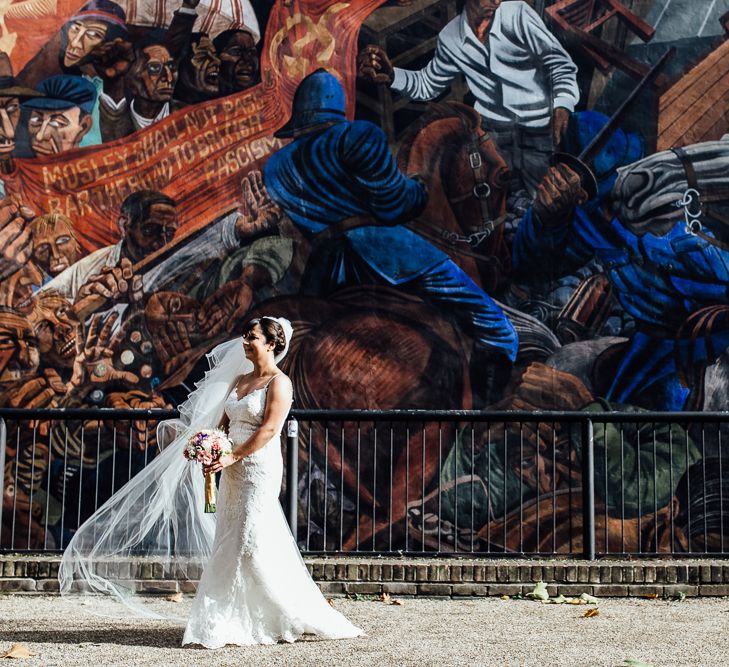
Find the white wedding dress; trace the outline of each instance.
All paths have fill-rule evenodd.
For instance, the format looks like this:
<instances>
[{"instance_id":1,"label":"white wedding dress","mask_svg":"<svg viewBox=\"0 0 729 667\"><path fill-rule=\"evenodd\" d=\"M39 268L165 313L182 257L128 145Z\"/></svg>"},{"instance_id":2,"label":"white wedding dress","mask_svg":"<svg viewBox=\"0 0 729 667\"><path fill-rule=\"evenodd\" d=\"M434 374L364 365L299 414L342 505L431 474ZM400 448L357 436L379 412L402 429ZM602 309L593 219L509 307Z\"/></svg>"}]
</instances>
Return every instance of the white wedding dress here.
<instances>
[{"instance_id":1,"label":"white wedding dress","mask_svg":"<svg viewBox=\"0 0 729 667\"><path fill-rule=\"evenodd\" d=\"M211 649L231 645L271 644L280 641L292 642L307 632L328 639L341 639L364 635L363 631L330 606L310 576L302 560L279 503L283 466L279 433L268 444L222 471L217 504L216 530L211 556L201 577L182 644L200 644ZM234 389L226 400L225 410L230 420L229 437L235 445L242 444L260 425L264 414L267 386L238 399Z\"/></svg>"}]
</instances>

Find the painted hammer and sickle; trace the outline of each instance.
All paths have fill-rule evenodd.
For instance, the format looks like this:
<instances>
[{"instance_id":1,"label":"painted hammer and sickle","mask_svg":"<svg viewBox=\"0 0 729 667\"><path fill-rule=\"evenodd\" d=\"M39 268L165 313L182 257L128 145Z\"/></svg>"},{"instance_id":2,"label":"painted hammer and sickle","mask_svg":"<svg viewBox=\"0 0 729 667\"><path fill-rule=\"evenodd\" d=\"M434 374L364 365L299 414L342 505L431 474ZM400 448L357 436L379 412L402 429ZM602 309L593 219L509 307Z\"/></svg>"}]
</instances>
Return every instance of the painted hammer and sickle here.
<instances>
[{"instance_id":1,"label":"painted hammer and sickle","mask_svg":"<svg viewBox=\"0 0 729 667\"><path fill-rule=\"evenodd\" d=\"M328 24L332 15L337 13L349 6L349 3L340 2L330 6L315 24L309 16L299 13L287 18L283 26L272 39L269 51L270 61L276 73L280 73L277 56L280 48L294 26L303 24L305 29L304 36L291 43L291 54L281 54L281 59L289 77L302 79L305 75L312 61L303 55L304 49L312 43L318 43L320 46L313 59L318 67L326 65L334 52L336 41L329 29Z\"/></svg>"}]
</instances>

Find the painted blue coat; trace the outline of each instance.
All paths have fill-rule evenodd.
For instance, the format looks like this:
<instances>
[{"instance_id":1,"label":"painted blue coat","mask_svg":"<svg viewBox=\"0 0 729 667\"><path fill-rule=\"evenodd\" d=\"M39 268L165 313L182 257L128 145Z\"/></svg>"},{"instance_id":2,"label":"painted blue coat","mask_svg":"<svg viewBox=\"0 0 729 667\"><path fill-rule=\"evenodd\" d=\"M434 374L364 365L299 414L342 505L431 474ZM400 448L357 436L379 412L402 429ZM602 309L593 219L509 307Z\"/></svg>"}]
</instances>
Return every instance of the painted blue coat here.
<instances>
[{"instance_id":1,"label":"painted blue coat","mask_svg":"<svg viewBox=\"0 0 729 667\"><path fill-rule=\"evenodd\" d=\"M313 235L338 222L353 216L369 214L381 221L382 225L360 227L347 232L346 236L353 250L373 271L390 284L396 285L422 275L440 263L449 259L447 255L410 230L398 224L414 217L424 208L427 198L425 187L418 181L405 177L398 169L382 130L374 124L364 121L340 122L321 132L305 135L278 151L269 158L264 171L265 186L271 197L305 233Z\"/></svg>"}]
</instances>

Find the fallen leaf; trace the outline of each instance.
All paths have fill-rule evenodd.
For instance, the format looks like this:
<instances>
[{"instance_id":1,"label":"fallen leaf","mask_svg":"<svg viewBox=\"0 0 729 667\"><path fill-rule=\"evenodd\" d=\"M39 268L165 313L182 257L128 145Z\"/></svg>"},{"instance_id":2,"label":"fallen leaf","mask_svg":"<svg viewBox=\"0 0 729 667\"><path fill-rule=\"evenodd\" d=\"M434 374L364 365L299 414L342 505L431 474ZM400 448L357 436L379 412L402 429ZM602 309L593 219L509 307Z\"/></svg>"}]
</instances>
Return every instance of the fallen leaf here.
<instances>
[{"instance_id":1,"label":"fallen leaf","mask_svg":"<svg viewBox=\"0 0 729 667\"><path fill-rule=\"evenodd\" d=\"M577 605L584 605L588 604L586 601L579 598L567 598L565 601L566 604Z\"/></svg>"},{"instance_id":2,"label":"fallen leaf","mask_svg":"<svg viewBox=\"0 0 729 667\"><path fill-rule=\"evenodd\" d=\"M25 659L36 655L38 654L30 652L28 648L22 644L18 643L12 645L8 651L4 655L0 656L0 658L5 659L5 658L12 659Z\"/></svg>"},{"instance_id":3,"label":"fallen leaf","mask_svg":"<svg viewBox=\"0 0 729 667\"><path fill-rule=\"evenodd\" d=\"M564 595L560 594L561 595L549 599L544 601L544 603L549 604L563 604L567 602L567 598Z\"/></svg>"},{"instance_id":4,"label":"fallen leaf","mask_svg":"<svg viewBox=\"0 0 729 667\"><path fill-rule=\"evenodd\" d=\"M653 667L652 665L648 664L636 659L629 658L624 661L624 664L628 665L631 667Z\"/></svg>"},{"instance_id":5,"label":"fallen leaf","mask_svg":"<svg viewBox=\"0 0 729 667\"><path fill-rule=\"evenodd\" d=\"M685 600L687 596L686 592L684 591L678 591L676 594L676 600L680 602Z\"/></svg>"},{"instance_id":6,"label":"fallen leaf","mask_svg":"<svg viewBox=\"0 0 729 667\"><path fill-rule=\"evenodd\" d=\"M511 598L507 595L501 595L500 598L502 600L508 600Z\"/></svg>"},{"instance_id":7,"label":"fallen leaf","mask_svg":"<svg viewBox=\"0 0 729 667\"><path fill-rule=\"evenodd\" d=\"M588 618L595 617L600 615L599 609L595 608L586 611L583 615L583 617Z\"/></svg>"},{"instance_id":8,"label":"fallen leaf","mask_svg":"<svg viewBox=\"0 0 729 667\"><path fill-rule=\"evenodd\" d=\"M598 599L595 597L589 594L583 592L579 597L582 600L589 604L598 604Z\"/></svg>"},{"instance_id":9,"label":"fallen leaf","mask_svg":"<svg viewBox=\"0 0 729 667\"><path fill-rule=\"evenodd\" d=\"M335 606L333 598L327 598L326 600L328 604L332 607L334 607Z\"/></svg>"},{"instance_id":10,"label":"fallen leaf","mask_svg":"<svg viewBox=\"0 0 729 667\"><path fill-rule=\"evenodd\" d=\"M390 594L384 593L380 595L379 600L385 604L392 605L401 605L403 604L399 601L391 598Z\"/></svg>"},{"instance_id":11,"label":"fallen leaf","mask_svg":"<svg viewBox=\"0 0 729 667\"><path fill-rule=\"evenodd\" d=\"M170 595L165 598L165 600L176 603L182 602L183 596L182 592L177 592L177 593Z\"/></svg>"},{"instance_id":12,"label":"fallen leaf","mask_svg":"<svg viewBox=\"0 0 729 667\"><path fill-rule=\"evenodd\" d=\"M656 599L658 598L658 594L656 593L652 593L641 596L645 599Z\"/></svg>"},{"instance_id":13,"label":"fallen leaf","mask_svg":"<svg viewBox=\"0 0 729 667\"><path fill-rule=\"evenodd\" d=\"M533 590L525 595L527 598L539 600L543 601L549 599L549 594L545 583L541 581L537 582Z\"/></svg>"}]
</instances>

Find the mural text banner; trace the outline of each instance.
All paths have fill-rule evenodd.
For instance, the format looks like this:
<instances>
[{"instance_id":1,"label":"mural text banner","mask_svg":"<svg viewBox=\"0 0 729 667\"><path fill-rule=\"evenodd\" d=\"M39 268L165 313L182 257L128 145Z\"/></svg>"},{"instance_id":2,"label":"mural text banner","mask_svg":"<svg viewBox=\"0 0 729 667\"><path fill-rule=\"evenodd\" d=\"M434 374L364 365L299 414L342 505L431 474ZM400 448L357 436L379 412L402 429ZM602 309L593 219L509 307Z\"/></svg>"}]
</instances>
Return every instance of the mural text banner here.
<instances>
[{"instance_id":1,"label":"mural text banner","mask_svg":"<svg viewBox=\"0 0 729 667\"><path fill-rule=\"evenodd\" d=\"M177 200L181 229L200 227L239 205L241 177L250 170L260 169L266 158L283 144L271 134L287 120L297 82L321 66L337 74L348 92L349 112L353 112L356 40L360 24L382 0L332 4L315 0L276 5L270 18L262 62L263 82L255 88L221 99L182 109L162 121L115 142L96 147L83 148L50 157L16 160L14 172L5 177L6 191L17 194L37 211L62 213L76 221L78 240L87 252L118 241L119 231L116 222L119 206L128 195L139 189L157 189Z\"/></svg>"}]
</instances>

